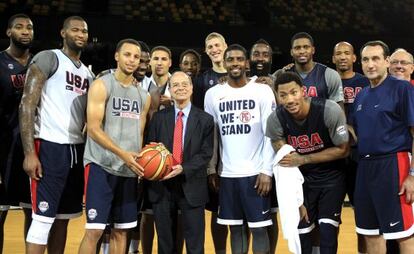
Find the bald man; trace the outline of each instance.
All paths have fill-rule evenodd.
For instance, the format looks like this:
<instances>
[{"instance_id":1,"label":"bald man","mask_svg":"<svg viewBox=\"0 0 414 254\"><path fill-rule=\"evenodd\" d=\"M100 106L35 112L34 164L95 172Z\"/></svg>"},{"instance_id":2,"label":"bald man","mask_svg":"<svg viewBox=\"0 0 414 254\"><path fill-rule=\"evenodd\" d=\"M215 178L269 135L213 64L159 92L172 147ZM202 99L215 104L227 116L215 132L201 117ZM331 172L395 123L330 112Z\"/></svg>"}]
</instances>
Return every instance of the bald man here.
<instances>
[{"instance_id":1,"label":"bald man","mask_svg":"<svg viewBox=\"0 0 414 254\"><path fill-rule=\"evenodd\" d=\"M390 57L390 64L389 71L391 75L397 78L402 80L406 80L410 82L414 85L414 80L411 79L411 76L414 70L414 62L413 55L404 49L400 48L395 50L393 54Z\"/></svg>"},{"instance_id":2,"label":"bald man","mask_svg":"<svg viewBox=\"0 0 414 254\"><path fill-rule=\"evenodd\" d=\"M336 65L336 69L340 76L341 77L344 94L344 107L348 123L352 116L351 113L353 112L352 107L356 96L363 88L369 84L369 80L361 74L354 71L353 66L357 58L354 52L354 48L349 42L341 41L335 45L333 51L332 62ZM355 187L356 172L358 159L356 146L352 146L350 156L346 160L346 164L344 165L346 174L346 191L351 204L353 205L353 194ZM364 238L358 234L358 253L366 253L366 250Z\"/></svg>"}]
</instances>

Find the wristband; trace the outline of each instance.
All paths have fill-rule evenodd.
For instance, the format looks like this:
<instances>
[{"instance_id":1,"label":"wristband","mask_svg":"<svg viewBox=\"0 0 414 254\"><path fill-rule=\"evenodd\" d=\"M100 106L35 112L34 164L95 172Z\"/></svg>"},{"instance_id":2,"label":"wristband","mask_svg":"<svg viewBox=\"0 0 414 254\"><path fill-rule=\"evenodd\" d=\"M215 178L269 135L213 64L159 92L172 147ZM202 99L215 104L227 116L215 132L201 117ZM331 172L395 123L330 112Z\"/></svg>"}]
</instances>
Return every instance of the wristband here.
<instances>
[{"instance_id":1,"label":"wristband","mask_svg":"<svg viewBox=\"0 0 414 254\"><path fill-rule=\"evenodd\" d=\"M409 170L409 174L410 176L414 176L414 168L410 168Z\"/></svg>"}]
</instances>

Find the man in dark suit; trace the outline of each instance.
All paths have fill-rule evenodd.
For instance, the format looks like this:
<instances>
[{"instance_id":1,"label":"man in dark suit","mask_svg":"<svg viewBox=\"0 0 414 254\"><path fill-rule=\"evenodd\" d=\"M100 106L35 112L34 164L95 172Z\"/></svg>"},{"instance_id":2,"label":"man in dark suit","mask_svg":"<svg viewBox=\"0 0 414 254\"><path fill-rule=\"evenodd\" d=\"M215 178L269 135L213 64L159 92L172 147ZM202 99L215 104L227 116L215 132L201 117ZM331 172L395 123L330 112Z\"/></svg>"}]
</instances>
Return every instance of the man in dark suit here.
<instances>
[{"instance_id":1,"label":"man in dark suit","mask_svg":"<svg viewBox=\"0 0 414 254\"><path fill-rule=\"evenodd\" d=\"M175 105L155 113L149 125L148 142L161 142L173 153L174 165L171 172L161 181L150 182L148 193L149 200L152 204L158 237L158 253L163 254L177 253L176 244L177 210L181 209L184 236L187 253L204 253L204 245L205 227L204 210L205 204L208 200L207 183L207 164L212 156L214 123L212 116L192 105L190 100L193 90L191 78L183 72L175 72L170 78L170 85L169 90Z\"/></svg>"}]
</instances>

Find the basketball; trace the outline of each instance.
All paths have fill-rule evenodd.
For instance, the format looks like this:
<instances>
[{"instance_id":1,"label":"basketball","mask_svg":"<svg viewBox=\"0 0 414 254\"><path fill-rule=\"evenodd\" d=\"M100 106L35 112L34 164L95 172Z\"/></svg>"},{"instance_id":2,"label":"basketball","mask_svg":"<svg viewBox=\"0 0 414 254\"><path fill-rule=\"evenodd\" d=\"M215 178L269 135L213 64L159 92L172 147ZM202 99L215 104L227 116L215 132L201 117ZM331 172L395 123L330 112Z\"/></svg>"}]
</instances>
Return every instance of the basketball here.
<instances>
[{"instance_id":1,"label":"basketball","mask_svg":"<svg viewBox=\"0 0 414 254\"><path fill-rule=\"evenodd\" d=\"M157 144L149 144L144 147L140 153L142 156L137 159L137 163L141 165L144 169L144 178L148 180L159 180L163 178L171 171L173 161L172 155L168 150L163 144Z\"/></svg>"}]
</instances>

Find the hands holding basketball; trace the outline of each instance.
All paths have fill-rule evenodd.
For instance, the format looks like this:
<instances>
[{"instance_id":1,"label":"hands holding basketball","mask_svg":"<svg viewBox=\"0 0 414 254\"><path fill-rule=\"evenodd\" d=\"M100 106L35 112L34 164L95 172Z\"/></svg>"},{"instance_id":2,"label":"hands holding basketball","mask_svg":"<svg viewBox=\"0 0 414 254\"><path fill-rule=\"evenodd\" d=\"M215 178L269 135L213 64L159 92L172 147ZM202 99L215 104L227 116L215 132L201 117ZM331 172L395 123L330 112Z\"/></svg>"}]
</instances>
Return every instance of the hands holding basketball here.
<instances>
[{"instance_id":1,"label":"hands holding basketball","mask_svg":"<svg viewBox=\"0 0 414 254\"><path fill-rule=\"evenodd\" d=\"M120 155L121 158L130 169L139 176L144 176L144 168L140 165L137 162L137 158L141 157L139 153L126 151Z\"/></svg>"},{"instance_id":2,"label":"hands holding basketball","mask_svg":"<svg viewBox=\"0 0 414 254\"><path fill-rule=\"evenodd\" d=\"M173 162L172 155L164 145L161 143L152 142L144 147L136 158L136 162L143 168L143 172L142 176L148 180L160 180L169 179L165 177L167 176L170 178L178 174L182 172L182 166L180 172L175 165L173 168Z\"/></svg>"},{"instance_id":3,"label":"hands holding basketball","mask_svg":"<svg viewBox=\"0 0 414 254\"><path fill-rule=\"evenodd\" d=\"M169 174L168 174L162 179L160 180L164 181L162 180L167 180L172 178L182 173L183 171L183 169L181 165L174 165L176 166L172 166L172 169Z\"/></svg>"}]
</instances>

